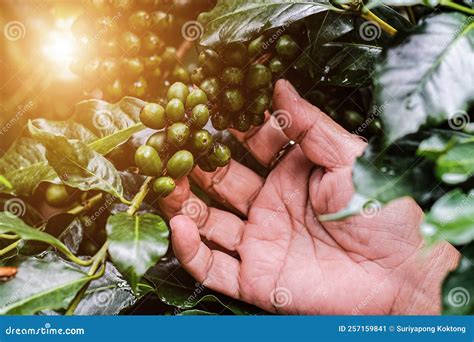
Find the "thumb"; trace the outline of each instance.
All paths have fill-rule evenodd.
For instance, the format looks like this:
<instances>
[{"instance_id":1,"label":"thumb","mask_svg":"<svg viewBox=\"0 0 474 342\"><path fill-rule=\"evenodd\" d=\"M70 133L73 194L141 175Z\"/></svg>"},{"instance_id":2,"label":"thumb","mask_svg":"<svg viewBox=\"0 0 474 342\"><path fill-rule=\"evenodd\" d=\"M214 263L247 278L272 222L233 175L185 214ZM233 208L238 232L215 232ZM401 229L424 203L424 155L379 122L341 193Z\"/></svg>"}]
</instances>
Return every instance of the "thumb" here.
<instances>
[{"instance_id":1,"label":"thumb","mask_svg":"<svg viewBox=\"0 0 474 342\"><path fill-rule=\"evenodd\" d=\"M352 165L356 157L363 153L366 145L357 135L351 134L316 107L312 105L301 97L290 83L285 80L280 80L276 82L273 98L273 102L275 110L274 115L289 139L299 143L306 157L316 164L328 168L334 168Z\"/></svg>"}]
</instances>

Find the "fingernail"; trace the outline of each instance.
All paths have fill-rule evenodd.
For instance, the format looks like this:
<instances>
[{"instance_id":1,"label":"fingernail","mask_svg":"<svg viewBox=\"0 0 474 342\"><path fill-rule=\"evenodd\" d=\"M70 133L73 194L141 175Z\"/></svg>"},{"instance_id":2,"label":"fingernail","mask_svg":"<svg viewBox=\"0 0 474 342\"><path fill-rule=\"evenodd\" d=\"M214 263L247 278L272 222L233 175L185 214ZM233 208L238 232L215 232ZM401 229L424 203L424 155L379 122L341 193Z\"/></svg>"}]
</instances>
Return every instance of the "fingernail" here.
<instances>
[{"instance_id":1,"label":"fingernail","mask_svg":"<svg viewBox=\"0 0 474 342\"><path fill-rule=\"evenodd\" d=\"M293 86L289 81L286 81L286 84L287 88L291 94L297 97L299 97L299 95L295 88Z\"/></svg>"}]
</instances>

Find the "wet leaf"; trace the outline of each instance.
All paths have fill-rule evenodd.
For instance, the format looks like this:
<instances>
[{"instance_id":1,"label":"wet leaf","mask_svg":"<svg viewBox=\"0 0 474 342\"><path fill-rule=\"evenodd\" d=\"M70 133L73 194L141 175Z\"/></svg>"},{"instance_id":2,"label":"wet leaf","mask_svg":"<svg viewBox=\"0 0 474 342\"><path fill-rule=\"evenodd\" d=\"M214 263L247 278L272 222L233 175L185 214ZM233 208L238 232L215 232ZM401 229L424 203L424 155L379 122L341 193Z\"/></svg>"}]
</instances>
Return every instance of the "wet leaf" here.
<instances>
[{"instance_id":1,"label":"wet leaf","mask_svg":"<svg viewBox=\"0 0 474 342\"><path fill-rule=\"evenodd\" d=\"M219 0L216 5L211 11L201 14L198 19L204 26L204 33L199 44L206 46L210 46L237 41L245 41L250 39L262 31L281 26L287 25L316 13L324 12L329 10L338 11L328 0L316 0L312 1L292 0L260 0L256 1L240 0Z\"/></svg>"},{"instance_id":2,"label":"wet leaf","mask_svg":"<svg viewBox=\"0 0 474 342\"><path fill-rule=\"evenodd\" d=\"M76 294L84 284L92 279L85 273L75 268L60 258L54 255L48 254L45 258L27 257L22 257L16 265L18 272L13 279L4 283L0 284L0 314L31 315L43 310L50 309L66 309Z\"/></svg>"},{"instance_id":3,"label":"wet leaf","mask_svg":"<svg viewBox=\"0 0 474 342\"><path fill-rule=\"evenodd\" d=\"M109 217L106 228L109 244L109 252L112 260L119 270L126 278L135 292L136 292L138 283L147 270L159 261L161 257L165 255L169 243L168 239L169 233L167 225L160 216L152 214L140 214L132 216L126 213L117 213Z\"/></svg>"},{"instance_id":4,"label":"wet leaf","mask_svg":"<svg viewBox=\"0 0 474 342\"><path fill-rule=\"evenodd\" d=\"M467 110L467 104L474 99L474 73L466 73L466 70L474 70L474 58L465 58L474 54L474 23L470 23L467 16L459 13L442 13L425 19L405 40L395 47L388 49L385 57L378 67L375 77L375 97L376 103L382 110L381 116L388 143L392 142L403 136L417 131L422 126L428 123L437 124L447 120L461 112Z\"/></svg>"}]
</instances>

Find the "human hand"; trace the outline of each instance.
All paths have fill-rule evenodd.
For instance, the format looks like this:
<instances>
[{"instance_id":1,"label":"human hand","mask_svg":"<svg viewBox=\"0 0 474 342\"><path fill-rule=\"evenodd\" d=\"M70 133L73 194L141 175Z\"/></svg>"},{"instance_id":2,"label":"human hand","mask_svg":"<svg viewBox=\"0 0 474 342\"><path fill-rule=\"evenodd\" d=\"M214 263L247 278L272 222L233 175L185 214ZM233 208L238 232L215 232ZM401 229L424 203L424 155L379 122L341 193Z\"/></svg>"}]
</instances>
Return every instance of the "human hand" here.
<instances>
[{"instance_id":1,"label":"human hand","mask_svg":"<svg viewBox=\"0 0 474 342\"><path fill-rule=\"evenodd\" d=\"M320 222L317 216L336 212L346 206L353 193L351 170L355 158L362 153L366 145L362 140L346 131L318 109L301 98L287 81L279 80L275 86L273 106L284 116L286 123L281 131L273 117L261 127L237 136L260 162L267 164L290 139L297 143L265 179L234 160L227 167L210 174L195 168L191 177L205 190L239 212L247 220L242 220L235 214L207 206L191 193L187 179L180 180L176 191L160 203L165 213L171 217L172 239L174 251L185 269L207 287L273 312L290 314L439 314L441 283L448 271L455 267L459 255L449 244L442 244L429 251L422 250L422 239L418 231L423 212L412 199L405 198L394 201L374 215L356 216L340 221ZM220 247L216 249L201 241L200 235Z\"/></svg>"}]
</instances>

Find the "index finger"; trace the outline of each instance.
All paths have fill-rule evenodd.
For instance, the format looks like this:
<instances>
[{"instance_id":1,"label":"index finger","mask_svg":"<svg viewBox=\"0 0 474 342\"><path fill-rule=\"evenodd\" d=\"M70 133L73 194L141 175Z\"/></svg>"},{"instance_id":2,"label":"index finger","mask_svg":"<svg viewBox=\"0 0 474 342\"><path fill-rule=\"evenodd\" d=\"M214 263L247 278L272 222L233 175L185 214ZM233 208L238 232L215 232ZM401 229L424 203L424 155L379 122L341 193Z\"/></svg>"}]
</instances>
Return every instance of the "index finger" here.
<instances>
[{"instance_id":1,"label":"index finger","mask_svg":"<svg viewBox=\"0 0 474 342\"><path fill-rule=\"evenodd\" d=\"M275 109L282 116L286 116L286 126L283 130L289 139L293 140L299 143L304 153L311 161L317 165L329 168L334 168L348 166L352 165L356 157L361 155L367 144L358 136L347 131L319 109L302 98L288 81L282 80L278 80L275 86L273 101Z\"/></svg>"}]
</instances>

